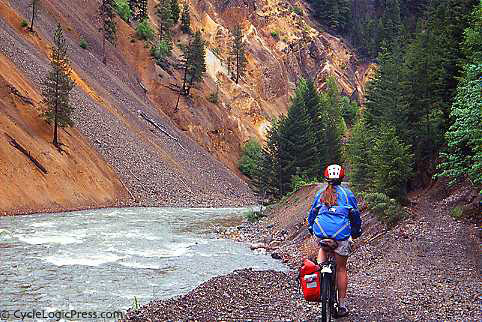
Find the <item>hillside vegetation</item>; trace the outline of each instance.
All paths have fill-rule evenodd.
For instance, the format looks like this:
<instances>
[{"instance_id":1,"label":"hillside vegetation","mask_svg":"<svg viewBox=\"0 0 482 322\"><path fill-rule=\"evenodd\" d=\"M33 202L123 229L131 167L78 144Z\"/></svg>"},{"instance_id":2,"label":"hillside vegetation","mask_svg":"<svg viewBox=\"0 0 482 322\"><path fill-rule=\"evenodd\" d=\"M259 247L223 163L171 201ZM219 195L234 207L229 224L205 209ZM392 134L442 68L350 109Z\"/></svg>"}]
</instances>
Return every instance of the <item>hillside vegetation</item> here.
<instances>
[{"instance_id":1,"label":"hillside vegetation","mask_svg":"<svg viewBox=\"0 0 482 322\"><path fill-rule=\"evenodd\" d=\"M140 40L137 31L141 20L127 15L125 6L111 17L116 25L116 46L103 41L98 15L100 1L83 2L37 1L33 30L29 31L33 9L28 1L6 0L0 3L1 53L7 67L0 70L1 76L16 75L30 84L31 89L25 91L18 85L19 93L32 101L29 118L21 118L27 129L38 123L43 127L43 136L36 135L23 142L15 133L20 123L19 118L8 132L48 169L60 169L73 158L83 158L111 169L109 174L91 173L91 182L71 189L61 189L62 185L47 185L44 180L37 180L31 161L19 163L16 150L5 140L1 140L3 152L0 159L7 170L19 168L26 176L8 176L6 189L21 195L25 193L19 191L24 182L33 182L51 191L64 191L65 199L55 199L49 194L42 194L45 205L55 205L55 209L117 203L151 205L239 205L253 202L249 189L238 177L237 163L243 143L251 137L264 138L266 128L274 118L287 111L290 96L299 77L315 77L317 87L324 88L327 76L334 76L344 95L359 101L363 98L364 85L373 68L370 64L359 61L356 54L340 39L322 31L318 24L310 18L310 9L304 2L280 1L253 1L246 4L242 1L186 1L190 11L190 27L193 33L199 31L206 45L206 73L201 82L192 87L189 96L181 97L177 110L178 91L176 86L182 84L182 51L179 45L188 43L191 36L183 32L180 16L178 23L171 26L172 46L169 57L159 64L150 54L161 55L159 49L150 51L155 42ZM75 85L70 99L74 107L73 115L74 127L60 131L60 140L68 153L58 153L53 164L48 164L39 148L44 145L50 150L49 126L40 117L46 107L41 101L41 85L47 74L54 30L58 23L63 27ZM229 76L228 63L233 27L240 25L246 50L246 71L237 83ZM153 34L157 40L160 23L157 17L157 1L149 1L145 11ZM11 197L2 211L11 212L14 207L36 209L38 204ZM114 181L112 190L105 184L98 184L111 192L104 196L95 187L95 180ZM64 171L82 173L80 162L71 162ZM102 204L93 199L73 197L86 194L98 195ZM80 140L86 142L85 150L69 140ZM40 175L44 178L52 177L52 171ZM67 180L68 175L62 175L58 180ZM78 200L74 206L68 199ZM216 100L210 99L215 92ZM11 109L1 110L10 113Z\"/></svg>"},{"instance_id":2,"label":"hillside vegetation","mask_svg":"<svg viewBox=\"0 0 482 322\"><path fill-rule=\"evenodd\" d=\"M387 11L390 3L390 18L385 13L380 19L381 25L375 30L380 34L386 33L386 26L390 20L391 32L380 45L377 58L378 68L367 86L364 107L359 110L343 97L343 92L334 81L327 81L327 87L318 90L311 79L299 81L287 114L272 124L268 132L266 144L250 157L248 174L260 194L280 197L293 191L300 182L316 182L322 178L321 170L330 163L345 164L349 169L349 180L356 192L365 192L371 208L382 207L383 218L394 223L403 217L398 203L407 204L407 192L430 185L437 177L449 177L452 183L469 181L475 190L481 188L481 174L480 144L482 136L480 125L482 121L480 87L481 66L480 45L482 37L480 23L482 18L480 1L446 1L426 1L416 23L417 28L411 29L402 14L402 5L398 0L379 3L374 7ZM356 116L355 121L349 117L352 110ZM329 1L315 1L329 6ZM337 1L339 6L350 1ZM474 202L480 201L481 195Z\"/></svg>"}]
</instances>

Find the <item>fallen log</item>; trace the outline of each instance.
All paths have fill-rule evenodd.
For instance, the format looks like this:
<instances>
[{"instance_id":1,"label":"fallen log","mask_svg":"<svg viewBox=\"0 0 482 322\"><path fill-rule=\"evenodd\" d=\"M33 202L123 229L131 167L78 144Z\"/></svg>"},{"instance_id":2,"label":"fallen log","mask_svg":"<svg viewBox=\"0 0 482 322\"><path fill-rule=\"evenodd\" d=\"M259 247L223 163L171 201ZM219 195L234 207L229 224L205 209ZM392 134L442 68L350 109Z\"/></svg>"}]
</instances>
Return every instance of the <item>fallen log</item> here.
<instances>
[{"instance_id":1,"label":"fallen log","mask_svg":"<svg viewBox=\"0 0 482 322\"><path fill-rule=\"evenodd\" d=\"M139 114L142 118L155 127L160 131L166 135L170 138L177 142L180 147L184 150L186 149L180 144L179 139L173 136L164 129L153 120L146 115L146 114L141 111L138 111Z\"/></svg>"},{"instance_id":2,"label":"fallen log","mask_svg":"<svg viewBox=\"0 0 482 322\"><path fill-rule=\"evenodd\" d=\"M165 87L173 91L178 93L181 89L181 87L175 84L168 84L170 85L161 84L161 86Z\"/></svg>"},{"instance_id":3,"label":"fallen log","mask_svg":"<svg viewBox=\"0 0 482 322\"><path fill-rule=\"evenodd\" d=\"M24 148L12 137L6 133L4 133L9 140L9 143L14 147L24 154L42 173L47 174L48 174L48 172L44 166L36 159L31 155L29 151L28 151Z\"/></svg>"},{"instance_id":4,"label":"fallen log","mask_svg":"<svg viewBox=\"0 0 482 322\"><path fill-rule=\"evenodd\" d=\"M33 100L29 97L22 95L18 90L18 89L11 85L8 85L8 86L10 90L10 94L11 93L20 98L25 104L34 105L34 104Z\"/></svg>"}]
</instances>

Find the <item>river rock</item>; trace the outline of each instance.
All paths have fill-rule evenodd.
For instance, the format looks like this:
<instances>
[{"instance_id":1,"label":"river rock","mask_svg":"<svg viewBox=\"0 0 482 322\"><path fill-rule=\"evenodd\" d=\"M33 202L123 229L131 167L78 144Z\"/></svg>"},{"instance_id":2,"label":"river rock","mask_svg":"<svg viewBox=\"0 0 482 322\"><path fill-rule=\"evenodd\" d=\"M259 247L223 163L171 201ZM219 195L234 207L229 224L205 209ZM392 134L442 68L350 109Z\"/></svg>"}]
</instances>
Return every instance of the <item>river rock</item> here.
<instances>
[{"instance_id":1,"label":"river rock","mask_svg":"<svg viewBox=\"0 0 482 322\"><path fill-rule=\"evenodd\" d=\"M253 250L259 249L262 248L266 249L267 248L266 244L262 243L254 243L250 245L250 249Z\"/></svg>"}]
</instances>

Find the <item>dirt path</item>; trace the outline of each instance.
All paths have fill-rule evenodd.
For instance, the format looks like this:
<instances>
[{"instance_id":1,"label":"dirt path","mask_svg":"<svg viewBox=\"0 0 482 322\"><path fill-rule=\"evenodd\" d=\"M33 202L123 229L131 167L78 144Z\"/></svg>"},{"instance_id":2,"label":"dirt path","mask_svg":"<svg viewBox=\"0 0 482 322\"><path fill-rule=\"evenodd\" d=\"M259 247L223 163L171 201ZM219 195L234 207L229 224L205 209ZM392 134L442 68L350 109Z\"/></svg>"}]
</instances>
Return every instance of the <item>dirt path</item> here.
<instances>
[{"instance_id":1,"label":"dirt path","mask_svg":"<svg viewBox=\"0 0 482 322\"><path fill-rule=\"evenodd\" d=\"M449 216L442 203L433 205L425 198L416 199L418 211L415 218L410 219L388 234L376 244L368 245L351 258L354 273L351 279L350 295L353 312L351 319L398 320L427 320L431 319L460 320L481 320L478 301L480 279L479 271L478 238L476 234L476 227L455 221Z\"/></svg>"},{"instance_id":2,"label":"dirt path","mask_svg":"<svg viewBox=\"0 0 482 322\"><path fill-rule=\"evenodd\" d=\"M447 212L438 210L448 208L443 203L431 204L426 198L419 198L417 203L415 216L371 243L360 247L350 259L350 283L349 296L350 316L339 321L375 320L380 321L409 320L481 320L478 301L480 279L477 230L474 226L454 221ZM319 316L319 306L306 303L299 294L294 277L296 273L262 272L245 270L212 279L184 296L170 300L153 302L137 312L130 312L129 319L134 320L197 319L201 320L222 319L271 319L310 320Z\"/></svg>"}]
</instances>

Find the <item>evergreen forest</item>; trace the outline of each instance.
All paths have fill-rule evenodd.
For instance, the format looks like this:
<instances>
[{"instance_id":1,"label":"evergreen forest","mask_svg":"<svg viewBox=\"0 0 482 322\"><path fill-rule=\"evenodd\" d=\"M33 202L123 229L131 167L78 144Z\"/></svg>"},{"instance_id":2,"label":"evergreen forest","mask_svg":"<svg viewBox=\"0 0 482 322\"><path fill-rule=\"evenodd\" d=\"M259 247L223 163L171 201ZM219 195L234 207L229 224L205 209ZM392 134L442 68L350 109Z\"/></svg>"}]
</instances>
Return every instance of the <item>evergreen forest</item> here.
<instances>
[{"instance_id":1,"label":"evergreen forest","mask_svg":"<svg viewBox=\"0 0 482 322\"><path fill-rule=\"evenodd\" d=\"M322 180L321 171L329 163L338 163L347 166L350 183L355 191L379 194L382 198L402 205L407 199L407 192L426 186L435 178L442 176L449 177L452 183L466 180L479 189L482 184L482 103L481 94L482 60L482 3L474 0L408 1L390 0L368 1L333 1L311 0L316 15L326 27L345 35L360 52L379 66L368 86L365 103L360 108L346 97L342 96L333 79L327 79L323 92L318 92L313 80L300 80L294 93L288 113L273 122L263 146L252 140L245 146L241 169L247 175L260 193L280 197L294 190L301 184Z\"/></svg>"}]
</instances>

